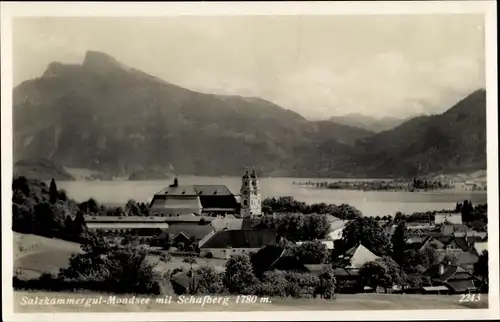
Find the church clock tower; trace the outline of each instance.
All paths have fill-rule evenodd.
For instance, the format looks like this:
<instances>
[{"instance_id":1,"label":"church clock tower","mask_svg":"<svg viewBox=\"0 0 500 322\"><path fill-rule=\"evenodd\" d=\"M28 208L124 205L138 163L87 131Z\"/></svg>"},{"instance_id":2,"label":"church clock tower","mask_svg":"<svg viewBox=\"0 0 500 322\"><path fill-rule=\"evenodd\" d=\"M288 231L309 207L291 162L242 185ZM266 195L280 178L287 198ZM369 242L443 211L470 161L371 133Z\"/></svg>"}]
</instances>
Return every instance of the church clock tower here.
<instances>
[{"instance_id":1,"label":"church clock tower","mask_svg":"<svg viewBox=\"0 0 500 322\"><path fill-rule=\"evenodd\" d=\"M261 199L260 184L254 169L250 175L247 169L242 179L242 183L240 193L241 210L240 214L242 218L247 218L255 216L259 216L262 214L261 205Z\"/></svg>"}]
</instances>

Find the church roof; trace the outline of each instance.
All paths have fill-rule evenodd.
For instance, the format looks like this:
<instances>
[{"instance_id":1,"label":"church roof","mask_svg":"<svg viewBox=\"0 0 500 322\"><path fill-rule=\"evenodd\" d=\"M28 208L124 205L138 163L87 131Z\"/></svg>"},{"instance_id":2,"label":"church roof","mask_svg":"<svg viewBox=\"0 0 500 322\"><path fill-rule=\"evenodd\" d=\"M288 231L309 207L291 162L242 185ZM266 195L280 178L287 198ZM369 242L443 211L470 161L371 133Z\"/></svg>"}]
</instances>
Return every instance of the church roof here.
<instances>
[{"instance_id":1,"label":"church roof","mask_svg":"<svg viewBox=\"0 0 500 322\"><path fill-rule=\"evenodd\" d=\"M214 195L221 196L231 196L234 194L224 185L179 185L181 186L167 187L160 191L158 194L174 195L183 196L210 196Z\"/></svg>"}]
</instances>

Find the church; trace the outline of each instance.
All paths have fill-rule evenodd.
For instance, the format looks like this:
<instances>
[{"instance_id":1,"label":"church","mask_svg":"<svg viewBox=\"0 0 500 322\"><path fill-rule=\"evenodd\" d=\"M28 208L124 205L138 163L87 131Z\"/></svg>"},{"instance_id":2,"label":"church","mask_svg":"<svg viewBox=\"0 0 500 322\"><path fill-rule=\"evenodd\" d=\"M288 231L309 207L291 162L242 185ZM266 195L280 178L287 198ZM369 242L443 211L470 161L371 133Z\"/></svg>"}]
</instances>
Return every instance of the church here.
<instances>
[{"instance_id":1,"label":"church","mask_svg":"<svg viewBox=\"0 0 500 322\"><path fill-rule=\"evenodd\" d=\"M227 186L223 185L182 185L176 177L174 183L155 194L150 204L150 213L156 216L169 217L184 215L210 216L225 215L233 215L240 218L247 218L262 215L260 184L254 169L250 175L247 169L241 180L240 194L233 194Z\"/></svg>"}]
</instances>

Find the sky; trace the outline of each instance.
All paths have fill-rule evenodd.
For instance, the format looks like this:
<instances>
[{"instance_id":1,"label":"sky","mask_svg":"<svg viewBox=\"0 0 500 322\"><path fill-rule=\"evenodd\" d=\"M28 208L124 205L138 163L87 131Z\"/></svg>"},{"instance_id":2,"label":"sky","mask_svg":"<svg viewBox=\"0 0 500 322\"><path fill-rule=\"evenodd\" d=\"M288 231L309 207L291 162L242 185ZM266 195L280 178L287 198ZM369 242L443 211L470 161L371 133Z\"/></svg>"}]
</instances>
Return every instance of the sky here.
<instances>
[{"instance_id":1,"label":"sky","mask_svg":"<svg viewBox=\"0 0 500 322\"><path fill-rule=\"evenodd\" d=\"M375 117L408 117L413 115L442 113L474 90L485 87L485 54L484 21L481 15L455 15L333 16L211 16L144 17L126 18L84 17L16 18L13 23L13 81L15 86L23 81L41 76L49 63L56 61L64 63L81 63L87 50L101 51L110 55L126 65L142 70L172 83L200 92L262 97L311 119L325 119L331 116L357 113Z\"/></svg>"}]
</instances>

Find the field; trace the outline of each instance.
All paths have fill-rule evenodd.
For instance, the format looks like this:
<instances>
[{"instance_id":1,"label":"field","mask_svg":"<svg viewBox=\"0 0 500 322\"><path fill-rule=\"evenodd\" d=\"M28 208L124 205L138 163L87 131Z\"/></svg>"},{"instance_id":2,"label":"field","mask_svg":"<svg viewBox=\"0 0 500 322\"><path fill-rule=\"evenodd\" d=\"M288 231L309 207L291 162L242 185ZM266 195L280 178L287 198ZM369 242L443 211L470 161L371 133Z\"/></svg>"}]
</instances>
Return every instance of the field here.
<instances>
[{"instance_id":1,"label":"field","mask_svg":"<svg viewBox=\"0 0 500 322\"><path fill-rule=\"evenodd\" d=\"M45 272L50 273L58 273L59 269L65 267L69 264L69 258L72 253L81 252L80 244L56 239L52 239L30 234L22 234L14 232L13 250L14 258L14 271L21 269L23 273L23 278L36 278Z\"/></svg>"},{"instance_id":2,"label":"field","mask_svg":"<svg viewBox=\"0 0 500 322\"><path fill-rule=\"evenodd\" d=\"M22 270L24 278L36 278L45 272L50 273L57 274L60 268L67 267L69 263L69 258L72 253L81 252L80 245L75 243L57 239L52 239L30 234L26 234L14 233L14 272L17 268ZM159 260L159 256L150 255L148 259L157 263L156 270L159 272L164 272L178 268L190 268L190 264L184 263L182 257L172 257L168 263ZM223 271L226 260L216 259L206 259L200 258L193 266L194 269L203 266L211 266L219 271Z\"/></svg>"},{"instance_id":3,"label":"field","mask_svg":"<svg viewBox=\"0 0 500 322\"><path fill-rule=\"evenodd\" d=\"M156 299L152 298L149 304L94 304L86 306L81 304L53 305L26 305L27 299L46 298L66 299L70 298L97 299L101 297L105 300L109 298L109 294L75 293L20 292L14 292L14 311L18 313L43 312L47 313L55 312L165 312L230 311L286 311L309 310L395 310L422 309L427 310L438 309L488 308L488 295L482 295L481 300L473 304L459 303L460 296L456 295L449 296L427 295L395 295L373 294L340 295L334 300L304 299L293 299L271 298L268 303L261 303L259 298L255 304L237 304L234 296L229 297L228 305L214 304L207 304L203 306L201 304L177 303L178 298L174 297L170 304L155 303Z\"/></svg>"}]
</instances>

